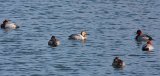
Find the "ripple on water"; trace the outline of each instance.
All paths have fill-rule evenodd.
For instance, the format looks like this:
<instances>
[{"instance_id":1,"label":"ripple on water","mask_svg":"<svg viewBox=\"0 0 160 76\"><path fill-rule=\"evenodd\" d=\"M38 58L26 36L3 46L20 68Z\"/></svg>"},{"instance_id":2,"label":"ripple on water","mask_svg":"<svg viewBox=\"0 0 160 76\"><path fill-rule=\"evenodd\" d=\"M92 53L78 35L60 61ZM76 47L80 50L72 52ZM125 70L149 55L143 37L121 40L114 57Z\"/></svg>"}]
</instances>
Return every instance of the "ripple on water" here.
<instances>
[{"instance_id":1,"label":"ripple on water","mask_svg":"<svg viewBox=\"0 0 160 76\"><path fill-rule=\"evenodd\" d=\"M160 38L158 34L159 32L159 10L158 10L160 3L158 0L147 1L141 0L137 1L109 0L107 1L103 0L83 0L79 1L63 0L65 1L57 0L47 0L45 1L41 0L37 1L29 0L17 0L13 1L7 0L5 1L0 1L0 24L5 19L9 19L15 22L21 26L19 29L9 31L1 30L0 33L0 70L2 76L104 76L108 75L113 76L121 75L126 76L159 76L160 65L160 56L158 51ZM154 37L154 45L156 50L150 52L142 51L141 46L135 46L137 45L134 40L135 34L135 30L140 29L145 31ZM74 33L78 33L84 30L89 33L87 41L85 42L70 40L68 40L68 36ZM111 65L113 60L115 56L119 56L126 63L126 67L122 69L114 69ZM50 47L47 43L52 34L59 38L61 42L60 46L54 48Z\"/></svg>"}]
</instances>

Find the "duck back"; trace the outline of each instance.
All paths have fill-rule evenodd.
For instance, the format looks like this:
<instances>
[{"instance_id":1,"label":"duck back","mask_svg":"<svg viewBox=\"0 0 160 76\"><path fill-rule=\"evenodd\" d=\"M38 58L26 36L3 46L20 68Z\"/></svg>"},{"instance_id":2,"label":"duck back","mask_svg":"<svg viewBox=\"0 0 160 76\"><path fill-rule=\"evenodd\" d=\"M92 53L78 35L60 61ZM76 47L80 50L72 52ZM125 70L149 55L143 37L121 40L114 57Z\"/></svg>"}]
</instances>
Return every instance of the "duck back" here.
<instances>
[{"instance_id":1,"label":"duck back","mask_svg":"<svg viewBox=\"0 0 160 76\"><path fill-rule=\"evenodd\" d=\"M78 34L73 34L69 36L69 39L78 40L82 40L82 35Z\"/></svg>"}]
</instances>

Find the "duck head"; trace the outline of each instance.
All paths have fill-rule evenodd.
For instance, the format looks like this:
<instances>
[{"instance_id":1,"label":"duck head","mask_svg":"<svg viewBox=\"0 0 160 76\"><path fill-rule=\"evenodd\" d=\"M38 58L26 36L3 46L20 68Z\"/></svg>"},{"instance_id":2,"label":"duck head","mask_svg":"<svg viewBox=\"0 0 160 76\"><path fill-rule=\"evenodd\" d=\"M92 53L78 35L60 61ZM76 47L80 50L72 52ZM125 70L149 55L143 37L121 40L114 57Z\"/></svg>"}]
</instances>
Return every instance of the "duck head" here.
<instances>
[{"instance_id":1,"label":"duck head","mask_svg":"<svg viewBox=\"0 0 160 76\"><path fill-rule=\"evenodd\" d=\"M52 35L51 40L56 40L55 36L53 36Z\"/></svg>"},{"instance_id":2,"label":"duck head","mask_svg":"<svg viewBox=\"0 0 160 76\"><path fill-rule=\"evenodd\" d=\"M142 31L141 30L137 30L137 33L136 33L139 37L142 33Z\"/></svg>"},{"instance_id":3,"label":"duck head","mask_svg":"<svg viewBox=\"0 0 160 76\"><path fill-rule=\"evenodd\" d=\"M10 20L5 20L4 19L3 24L7 24L9 21Z\"/></svg>"},{"instance_id":4,"label":"duck head","mask_svg":"<svg viewBox=\"0 0 160 76\"><path fill-rule=\"evenodd\" d=\"M114 61L118 61L119 59L119 57L115 57Z\"/></svg>"},{"instance_id":5,"label":"duck head","mask_svg":"<svg viewBox=\"0 0 160 76\"><path fill-rule=\"evenodd\" d=\"M83 31L82 30L81 34L83 37L87 37L87 32Z\"/></svg>"}]
</instances>

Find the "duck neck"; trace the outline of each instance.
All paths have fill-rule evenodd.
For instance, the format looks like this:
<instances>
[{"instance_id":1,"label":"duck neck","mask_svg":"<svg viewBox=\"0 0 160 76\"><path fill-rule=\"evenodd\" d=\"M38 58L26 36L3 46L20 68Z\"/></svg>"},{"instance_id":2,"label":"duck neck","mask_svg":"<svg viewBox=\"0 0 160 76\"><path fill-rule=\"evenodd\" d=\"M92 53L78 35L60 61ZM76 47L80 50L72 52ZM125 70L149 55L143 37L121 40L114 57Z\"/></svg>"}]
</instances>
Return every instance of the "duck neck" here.
<instances>
[{"instance_id":1,"label":"duck neck","mask_svg":"<svg viewBox=\"0 0 160 76\"><path fill-rule=\"evenodd\" d=\"M148 41L147 44L152 45L152 41Z\"/></svg>"},{"instance_id":2,"label":"duck neck","mask_svg":"<svg viewBox=\"0 0 160 76\"><path fill-rule=\"evenodd\" d=\"M86 35L82 36L85 38L83 39L87 39L87 36Z\"/></svg>"}]
</instances>

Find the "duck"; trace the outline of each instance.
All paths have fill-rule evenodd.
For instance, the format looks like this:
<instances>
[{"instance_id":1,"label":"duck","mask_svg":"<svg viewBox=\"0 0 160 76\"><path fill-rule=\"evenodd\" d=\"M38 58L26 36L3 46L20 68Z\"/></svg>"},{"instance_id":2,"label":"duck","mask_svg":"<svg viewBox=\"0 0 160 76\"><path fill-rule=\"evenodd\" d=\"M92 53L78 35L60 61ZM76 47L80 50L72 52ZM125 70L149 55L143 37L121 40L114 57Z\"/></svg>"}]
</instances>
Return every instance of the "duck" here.
<instances>
[{"instance_id":1,"label":"duck","mask_svg":"<svg viewBox=\"0 0 160 76\"><path fill-rule=\"evenodd\" d=\"M76 40L86 40L87 38L87 34L88 36L87 32L83 31L79 34L71 34L69 37L69 39Z\"/></svg>"},{"instance_id":2,"label":"duck","mask_svg":"<svg viewBox=\"0 0 160 76\"><path fill-rule=\"evenodd\" d=\"M14 23L13 23L9 20L6 19L6 21L5 19L1 25L1 28L4 29L15 29L20 27L18 26Z\"/></svg>"},{"instance_id":3,"label":"duck","mask_svg":"<svg viewBox=\"0 0 160 76\"><path fill-rule=\"evenodd\" d=\"M142 34L144 33L140 30L137 30L137 34L136 32L137 36L135 38L136 41L141 42L146 42L150 40L153 40L152 37L146 34Z\"/></svg>"},{"instance_id":4,"label":"duck","mask_svg":"<svg viewBox=\"0 0 160 76\"><path fill-rule=\"evenodd\" d=\"M122 68L126 65L125 64L119 57L115 57L113 61L112 66L115 68Z\"/></svg>"},{"instance_id":5,"label":"duck","mask_svg":"<svg viewBox=\"0 0 160 76\"><path fill-rule=\"evenodd\" d=\"M142 46L142 50L145 51L150 51L154 49L153 45L152 44L152 40L149 40L147 43Z\"/></svg>"},{"instance_id":6,"label":"duck","mask_svg":"<svg viewBox=\"0 0 160 76\"><path fill-rule=\"evenodd\" d=\"M48 45L55 47L58 47L56 46L60 45L60 41L54 36L53 35L49 41L48 40Z\"/></svg>"}]
</instances>

